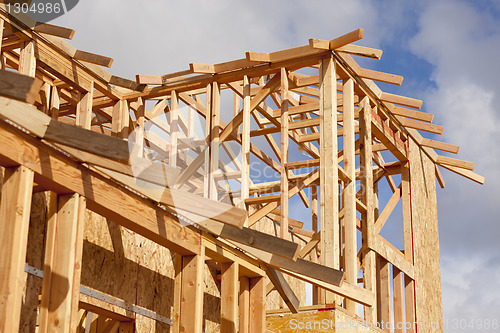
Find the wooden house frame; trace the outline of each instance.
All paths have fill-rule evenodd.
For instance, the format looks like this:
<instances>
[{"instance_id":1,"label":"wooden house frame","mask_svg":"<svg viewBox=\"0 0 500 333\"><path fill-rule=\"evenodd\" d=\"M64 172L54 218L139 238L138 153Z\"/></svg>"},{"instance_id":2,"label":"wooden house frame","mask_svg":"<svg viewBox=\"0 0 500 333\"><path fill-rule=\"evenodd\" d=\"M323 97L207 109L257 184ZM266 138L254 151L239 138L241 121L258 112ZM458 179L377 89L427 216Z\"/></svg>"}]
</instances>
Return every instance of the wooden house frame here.
<instances>
[{"instance_id":1,"label":"wooden house frame","mask_svg":"<svg viewBox=\"0 0 500 333\"><path fill-rule=\"evenodd\" d=\"M291 319L311 320L349 318L370 323L422 323L418 332L430 332L429 323L442 321L435 178L444 187L439 166L482 184L485 179L473 172L474 163L436 154L436 150L457 154L459 147L423 137L419 132L441 134L444 128L432 123L433 115L419 111L422 101L381 91L375 82L401 85L403 77L362 68L353 57L380 59L383 51L353 44L364 36L362 28L329 41L311 39L307 45L271 53L248 52L242 59L216 64L191 64L187 70L165 75L138 75L135 81L111 75L103 67L111 67L112 59L75 49L63 39L72 39L73 30L34 22L24 15L10 15L0 3L1 45L0 103L0 158L1 172L0 236L2 243L0 262L0 332L19 331L22 303L26 299L27 273L42 276L40 293L36 290L35 316L37 332L74 332L83 328L100 332L126 332L141 331L133 319L142 316L165 323L171 332L203 332L204 268L208 261L215 264L220 287L220 318L217 329L224 332L288 332ZM126 313L82 299L81 281L85 224L89 210L172 252L173 292L162 296L172 301L171 317L129 304ZM26 266L32 197L43 192L48 197L44 245L37 254L42 267ZM396 247L379 234L400 201L402 205L402 248ZM311 212L311 230L302 229L304 223L290 217L289 200L296 195ZM270 182L253 182L250 158L275 171L281 178ZM313 306L300 307L298 294L306 292L290 286L292 279L312 284ZM146 150L158 154L147 171L138 175L133 159L146 160ZM276 290L283 302L283 309L266 309L266 296ZM205 137L194 137L192 128L194 114L205 119ZM144 125L150 120L167 135L147 136ZM234 95L232 110L222 107L221 92ZM105 297L97 290L87 293L114 305L120 302L111 295ZM297 147L307 158L291 162L290 147ZM101 317L99 327L85 324L90 312ZM222 151L231 158L231 165L220 165ZM239 158L227 143L237 143L242 151ZM142 133L130 150L131 133ZM237 190L229 188L229 179L239 183ZM414 326L394 332L416 332ZM221 118L229 112L232 119L226 123ZM390 194L386 205L382 196L389 190ZM271 233L263 225L277 226ZM188 108L189 117L178 110Z\"/></svg>"}]
</instances>

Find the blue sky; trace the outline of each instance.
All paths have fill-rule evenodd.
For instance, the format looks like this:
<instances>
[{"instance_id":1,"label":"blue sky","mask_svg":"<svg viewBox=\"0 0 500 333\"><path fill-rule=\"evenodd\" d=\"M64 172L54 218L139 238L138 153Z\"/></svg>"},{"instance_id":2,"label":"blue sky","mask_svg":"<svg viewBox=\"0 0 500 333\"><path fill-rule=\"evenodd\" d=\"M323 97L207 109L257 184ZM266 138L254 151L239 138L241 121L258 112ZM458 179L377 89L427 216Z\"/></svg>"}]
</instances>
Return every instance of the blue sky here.
<instances>
[{"instance_id":1,"label":"blue sky","mask_svg":"<svg viewBox=\"0 0 500 333\"><path fill-rule=\"evenodd\" d=\"M331 39L357 28L365 28L365 38L357 44L384 49L382 60L361 60L362 66L405 76L402 87L381 86L384 90L424 100L423 110L435 114L435 123L446 126L440 140L460 145L459 158L476 162L476 171L486 177L486 184L481 186L444 170L446 189L438 191L443 298L445 320L462 319L500 319L500 217L500 151L498 144L500 121L500 64L500 0L373 1L363 0L339 1L175 1L87 0L53 23L73 28L77 31L72 44L79 49L115 58L111 73L133 79L136 74L164 74L186 69L190 62L213 63L242 58L246 51L268 52L307 44L309 38ZM461 332L450 328L447 332Z\"/></svg>"}]
</instances>

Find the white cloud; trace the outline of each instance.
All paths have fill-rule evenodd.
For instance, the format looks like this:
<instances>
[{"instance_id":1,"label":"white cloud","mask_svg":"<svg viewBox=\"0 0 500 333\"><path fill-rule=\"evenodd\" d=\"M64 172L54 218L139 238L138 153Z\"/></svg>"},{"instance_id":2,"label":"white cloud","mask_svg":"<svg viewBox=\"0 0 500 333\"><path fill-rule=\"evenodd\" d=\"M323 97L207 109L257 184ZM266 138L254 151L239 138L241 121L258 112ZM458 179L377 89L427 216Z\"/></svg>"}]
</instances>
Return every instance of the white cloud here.
<instances>
[{"instance_id":1,"label":"white cloud","mask_svg":"<svg viewBox=\"0 0 500 333\"><path fill-rule=\"evenodd\" d=\"M496 65L500 51L500 29L497 19L488 11L479 9L469 2L445 0L429 3L419 19L419 31L410 42L411 50L434 66L432 78L436 87L429 88L424 99L427 111L436 115L436 122L446 125L442 140L460 145L459 158L476 162L476 170L486 177L486 184L482 187L465 180L454 174L445 171L448 180L447 188L438 194L438 201L440 225L443 299L444 317L450 326L446 332L464 331L452 328L453 320L474 320L475 330L468 327L465 331L481 331L478 326L481 319L498 320L500 289L499 281L500 265L498 238L500 231L498 224L500 191L499 186L500 151L496 145L500 132L500 119L498 107L500 100L500 67Z\"/></svg>"}]
</instances>

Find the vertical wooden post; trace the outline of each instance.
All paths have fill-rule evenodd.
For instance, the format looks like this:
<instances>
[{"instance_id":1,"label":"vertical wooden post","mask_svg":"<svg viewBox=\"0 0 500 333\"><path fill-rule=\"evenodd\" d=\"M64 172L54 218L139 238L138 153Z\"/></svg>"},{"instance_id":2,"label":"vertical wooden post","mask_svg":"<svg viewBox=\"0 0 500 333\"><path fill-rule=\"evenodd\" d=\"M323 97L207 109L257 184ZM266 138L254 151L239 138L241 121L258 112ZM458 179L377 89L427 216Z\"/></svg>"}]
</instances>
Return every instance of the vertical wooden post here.
<instances>
[{"instance_id":1,"label":"vertical wooden post","mask_svg":"<svg viewBox=\"0 0 500 333\"><path fill-rule=\"evenodd\" d=\"M289 103L288 92L288 73L285 68L281 68L281 193L280 204L281 208L280 237L284 239L289 239L288 222L288 210L289 190L288 170L287 165L288 161L289 139L289 124L288 107Z\"/></svg>"},{"instance_id":2,"label":"vertical wooden post","mask_svg":"<svg viewBox=\"0 0 500 333\"><path fill-rule=\"evenodd\" d=\"M218 200L218 196L216 182L214 176L215 172L219 169L219 134L220 130L219 126L220 120L220 90L219 83L215 82L212 85L212 100L211 107L212 109L210 113L211 117L211 132L210 136L211 140L211 147L210 152L211 156L210 161L210 189L209 198L214 200Z\"/></svg>"},{"instance_id":3,"label":"vertical wooden post","mask_svg":"<svg viewBox=\"0 0 500 333\"><path fill-rule=\"evenodd\" d=\"M393 291L394 299L393 297L394 303L394 321L395 333L403 333L404 331L403 327L405 322L404 317L403 292L403 273L397 268L393 266Z\"/></svg>"},{"instance_id":4,"label":"vertical wooden post","mask_svg":"<svg viewBox=\"0 0 500 333\"><path fill-rule=\"evenodd\" d=\"M174 280L173 311L172 315L173 327L173 333L180 333L180 316L181 310L182 288L182 260L183 262L182 256L176 253L174 259L174 267L175 275Z\"/></svg>"},{"instance_id":5,"label":"vertical wooden post","mask_svg":"<svg viewBox=\"0 0 500 333\"><path fill-rule=\"evenodd\" d=\"M251 96L250 91L250 85L248 76L245 75L243 79L243 109L242 132L242 147L241 184L241 197L242 207L244 207L244 200L249 197L249 191L250 169L249 165L250 161L250 100Z\"/></svg>"},{"instance_id":6,"label":"vertical wooden post","mask_svg":"<svg viewBox=\"0 0 500 333\"><path fill-rule=\"evenodd\" d=\"M321 60L319 72L320 100L320 205L321 257L321 263L326 266L334 268L339 268L339 231L338 210L339 206L338 195L338 172L337 153L338 149L337 136L337 107L336 84L336 73L335 62L332 56ZM333 293L322 291L322 301L328 303L334 303L336 297Z\"/></svg>"},{"instance_id":7,"label":"vertical wooden post","mask_svg":"<svg viewBox=\"0 0 500 333\"><path fill-rule=\"evenodd\" d=\"M44 267L44 279L48 281L43 283L42 294L42 304L48 307L40 311L40 332L75 332L78 322L78 306L82 256L83 248L83 237L85 209L85 199L76 194L58 197L57 214L50 216L47 232L46 256Z\"/></svg>"},{"instance_id":8,"label":"vertical wooden post","mask_svg":"<svg viewBox=\"0 0 500 333\"><path fill-rule=\"evenodd\" d=\"M36 71L36 60L34 51L35 51L34 45L35 41L26 41L21 48L19 63L19 73L28 76L35 77Z\"/></svg>"},{"instance_id":9,"label":"vertical wooden post","mask_svg":"<svg viewBox=\"0 0 500 333\"><path fill-rule=\"evenodd\" d=\"M318 188L315 184L311 188L312 204L311 202L312 210L312 230L315 234L319 231L318 226ZM319 287L315 285L312 285L312 301L313 305L319 304L320 300L320 294L319 296L320 291ZM313 257L313 261L317 263L318 261L318 252L316 247L311 253Z\"/></svg>"},{"instance_id":10,"label":"vertical wooden post","mask_svg":"<svg viewBox=\"0 0 500 333\"><path fill-rule=\"evenodd\" d=\"M377 274L379 284L377 302L378 300L378 320L383 327L385 331L390 332L387 325L391 320L391 294L390 290L391 286L390 275L390 265L388 261L380 256L377 256Z\"/></svg>"},{"instance_id":11,"label":"vertical wooden post","mask_svg":"<svg viewBox=\"0 0 500 333\"><path fill-rule=\"evenodd\" d=\"M238 325L238 280L239 270L238 263L234 262L232 263L222 263L222 268L221 272L222 276L221 281L221 333L236 333Z\"/></svg>"},{"instance_id":12,"label":"vertical wooden post","mask_svg":"<svg viewBox=\"0 0 500 333\"><path fill-rule=\"evenodd\" d=\"M405 305L406 322L410 324L410 329L406 329L406 333L415 333L416 331L414 324L416 324L416 320L415 297L415 283L412 279L405 275L404 278Z\"/></svg>"},{"instance_id":13,"label":"vertical wooden post","mask_svg":"<svg viewBox=\"0 0 500 333\"><path fill-rule=\"evenodd\" d=\"M25 282L25 274L24 269L26 257L29 222L33 181L33 172L23 166L11 168L5 168L3 179L0 204L0 244L2 245L0 259L0 332L18 332L19 326L22 301Z\"/></svg>"},{"instance_id":14,"label":"vertical wooden post","mask_svg":"<svg viewBox=\"0 0 500 333\"><path fill-rule=\"evenodd\" d=\"M376 294L376 253L370 249L373 245L374 237L375 209L373 181L373 152L372 147L371 118L371 110L368 97L364 97L360 104L359 128L360 148L360 168L361 170L360 179L362 190L362 200L367 208L367 212L362 215L362 236L365 249L363 261L363 275L364 287ZM365 320L374 324L377 322L377 307L375 303L373 307L364 307L364 314Z\"/></svg>"},{"instance_id":15,"label":"vertical wooden post","mask_svg":"<svg viewBox=\"0 0 500 333\"><path fill-rule=\"evenodd\" d=\"M239 305L239 333L249 333L250 309L249 310L250 302L250 281L248 277L240 277L240 282Z\"/></svg>"},{"instance_id":16,"label":"vertical wooden post","mask_svg":"<svg viewBox=\"0 0 500 333\"><path fill-rule=\"evenodd\" d=\"M214 177L214 172L218 170L219 154L219 121L220 117L219 113L220 103L220 92L218 83L207 84L207 103L206 128L206 132L207 148L205 152L205 166L204 189L204 193L205 197L217 200L217 194L216 185Z\"/></svg>"},{"instance_id":17,"label":"vertical wooden post","mask_svg":"<svg viewBox=\"0 0 500 333\"><path fill-rule=\"evenodd\" d=\"M201 253L198 255L182 257L182 277L180 313L180 331L198 333L202 333L203 309L203 298L204 288L203 277L205 257L204 253L205 251L202 245Z\"/></svg>"},{"instance_id":18,"label":"vertical wooden post","mask_svg":"<svg viewBox=\"0 0 500 333\"><path fill-rule=\"evenodd\" d=\"M125 100L118 100L113 107L112 120L112 131L113 135L119 138L123 139L128 137L129 117L128 102Z\"/></svg>"},{"instance_id":19,"label":"vertical wooden post","mask_svg":"<svg viewBox=\"0 0 500 333\"><path fill-rule=\"evenodd\" d=\"M76 125L83 128L87 129L91 129L92 112L93 100L93 84L92 82L90 91L84 94L81 99L77 107L76 116Z\"/></svg>"},{"instance_id":20,"label":"vertical wooden post","mask_svg":"<svg viewBox=\"0 0 500 333\"><path fill-rule=\"evenodd\" d=\"M250 279L250 287L249 300L250 304L249 309L250 314L249 327L249 332L265 332L266 323L265 316L266 313L265 308L265 298L266 294L265 277L256 277Z\"/></svg>"},{"instance_id":21,"label":"vertical wooden post","mask_svg":"<svg viewBox=\"0 0 500 333\"><path fill-rule=\"evenodd\" d=\"M179 119L179 109L177 93L175 90L172 90L171 95L170 120L170 140L169 161L169 165L173 167L177 167L177 149L179 133L179 127L178 123Z\"/></svg>"},{"instance_id":22,"label":"vertical wooden post","mask_svg":"<svg viewBox=\"0 0 500 333\"><path fill-rule=\"evenodd\" d=\"M56 87L52 87L52 89L50 103L49 115L54 119L58 119L59 115L60 102L59 93L59 89Z\"/></svg>"},{"instance_id":23,"label":"vertical wooden post","mask_svg":"<svg viewBox=\"0 0 500 333\"><path fill-rule=\"evenodd\" d=\"M403 219L404 245L404 254L407 260L413 263L413 235L412 224L410 196L410 171L407 163L401 166L402 199Z\"/></svg>"},{"instance_id":24,"label":"vertical wooden post","mask_svg":"<svg viewBox=\"0 0 500 333\"><path fill-rule=\"evenodd\" d=\"M357 244L356 213L356 176L355 172L356 168L355 149L354 90L354 80L351 78L344 81L343 86L343 140L344 156L343 163L345 172L352 179L344 185L346 185L344 189L343 196L345 210L344 221L345 238L344 261L344 269L347 283L348 282L356 286L358 269L357 260ZM346 300L346 308L351 314L356 314L357 306L355 302L350 300Z\"/></svg>"}]
</instances>

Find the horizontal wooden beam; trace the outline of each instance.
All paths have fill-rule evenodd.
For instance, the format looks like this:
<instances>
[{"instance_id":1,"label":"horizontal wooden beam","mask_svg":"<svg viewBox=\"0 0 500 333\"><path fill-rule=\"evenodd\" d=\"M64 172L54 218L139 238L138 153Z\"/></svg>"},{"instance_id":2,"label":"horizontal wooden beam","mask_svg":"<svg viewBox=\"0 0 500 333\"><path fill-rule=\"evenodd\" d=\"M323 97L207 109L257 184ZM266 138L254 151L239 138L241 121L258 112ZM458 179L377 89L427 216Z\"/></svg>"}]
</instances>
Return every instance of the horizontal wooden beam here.
<instances>
[{"instance_id":1,"label":"horizontal wooden beam","mask_svg":"<svg viewBox=\"0 0 500 333\"><path fill-rule=\"evenodd\" d=\"M424 138L420 143L422 146L431 148L451 153L456 154L457 154L459 150L459 146L434 140Z\"/></svg>"},{"instance_id":2,"label":"horizontal wooden beam","mask_svg":"<svg viewBox=\"0 0 500 333\"><path fill-rule=\"evenodd\" d=\"M52 148L44 144L39 140L0 120L0 162L3 166L24 165L35 173L36 183L59 194L76 193L86 197L88 208L105 217L145 237L178 253L188 255L198 253L200 249L201 237L200 233L183 227L173 216L150 201L139 196L124 188L119 186L113 181L92 171Z\"/></svg>"},{"instance_id":3,"label":"horizontal wooden beam","mask_svg":"<svg viewBox=\"0 0 500 333\"><path fill-rule=\"evenodd\" d=\"M299 258L295 261L259 250L250 247L242 244L235 244L246 252L254 256L261 261L274 268L280 270L284 269L312 278L338 286L342 285L343 271L338 270L305 260Z\"/></svg>"},{"instance_id":4,"label":"horizontal wooden beam","mask_svg":"<svg viewBox=\"0 0 500 333\"><path fill-rule=\"evenodd\" d=\"M117 86L141 92L144 91L147 85L143 84L139 84L135 81L113 75L109 80L109 83Z\"/></svg>"},{"instance_id":5,"label":"horizontal wooden beam","mask_svg":"<svg viewBox=\"0 0 500 333\"><path fill-rule=\"evenodd\" d=\"M41 86L43 85L43 81L26 75L19 74L15 72L4 70L0 70L0 96L12 98L20 101L30 103L28 104L33 104L39 95Z\"/></svg>"},{"instance_id":6,"label":"horizontal wooden beam","mask_svg":"<svg viewBox=\"0 0 500 333\"><path fill-rule=\"evenodd\" d=\"M67 28L46 23L44 23L38 22L33 28L34 31L41 33L43 33L62 38L68 39L72 39L75 33L76 32L72 29Z\"/></svg>"},{"instance_id":7,"label":"horizontal wooden beam","mask_svg":"<svg viewBox=\"0 0 500 333\"><path fill-rule=\"evenodd\" d=\"M62 144L108 158L121 161L129 161L129 149L126 141L64 123L53 119L37 110L34 106L18 101L10 99L4 97L0 97L0 115L12 121L40 138Z\"/></svg>"},{"instance_id":8,"label":"horizontal wooden beam","mask_svg":"<svg viewBox=\"0 0 500 333\"><path fill-rule=\"evenodd\" d=\"M78 50L73 54L73 58L79 60L87 62L106 67L111 67L113 60L112 58L92 53L80 50Z\"/></svg>"},{"instance_id":9,"label":"horizontal wooden beam","mask_svg":"<svg viewBox=\"0 0 500 333\"><path fill-rule=\"evenodd\" d=\"M400 121L403 126L407 128L411 128L431 133L440 135L444 132L444 127L442 126L437 125L424 122L412 119L405 118L400 116L396 116L396 118Z\"/></svg>"},{"instance_id":10,"label":"horizontal wooden beam","mask_svg":"<svg viewBox=\"0 0 500 333\"><path fill-rule=\"evenodd\" d=\"M449 157L445 156L438 156L436 163L440 165L445 166L443 165L461 168L468 170L473 171L475 166L475 163Z\"/></svg>"}]
</instances>

